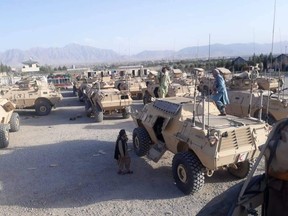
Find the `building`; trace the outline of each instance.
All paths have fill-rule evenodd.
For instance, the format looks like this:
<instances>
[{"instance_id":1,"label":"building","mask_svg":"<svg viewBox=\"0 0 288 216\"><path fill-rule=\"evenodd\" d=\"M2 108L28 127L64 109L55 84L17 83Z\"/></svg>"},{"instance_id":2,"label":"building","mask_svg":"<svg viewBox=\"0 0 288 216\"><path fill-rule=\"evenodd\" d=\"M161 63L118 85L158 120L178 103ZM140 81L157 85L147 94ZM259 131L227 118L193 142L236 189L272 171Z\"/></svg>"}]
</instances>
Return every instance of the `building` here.
<instances>
[{"instance_id":1,"label":"building","mask_svg":"<svg viewBox=\"0 0 288 216\"><path fill-rule=\"evenodd\" d=\"M273 64L273 69L276 71L280 70L281 71L288 71L288 55L284 54L282 54L278 56L274 59Z\"/></svg>"},{"instance_id":2,"label":"building","mask_svg":"<svg viewBox=\"0 0 288 216\"><path fill-rule=\"evenodd\" d=\"M243 67L243 66L247 64L247 62L244 58L240 57L235 58L232 62L233 70L236 71L241 71Z\"/></svg>"},{"instance_id":3,"label":"building","mask_svg":"<svg viewBox=\"0 0 288 216\"><path fill-rule=\"evenodd\" d=\"M21 70L23 73L28 72L39 72L40 70L40 68L37 61L34 61L30 58L29 60L22 62L23 66Z\"/></svg>"},{"instance_id":4,"label":"building","mask_svg":"<svg viewBox=\"0 0 288 216\"><path fill-rule=\"evenodd\" d=\"M141 65L134 65L132 66L121 66L117 68L119 69L116 69L116 72L120 74L120 76L123 76L125 74L129 75L133 77L140 77L145 76L149 73L148 72L147 68L145 68Z\"/></svg>"}]
</instances>

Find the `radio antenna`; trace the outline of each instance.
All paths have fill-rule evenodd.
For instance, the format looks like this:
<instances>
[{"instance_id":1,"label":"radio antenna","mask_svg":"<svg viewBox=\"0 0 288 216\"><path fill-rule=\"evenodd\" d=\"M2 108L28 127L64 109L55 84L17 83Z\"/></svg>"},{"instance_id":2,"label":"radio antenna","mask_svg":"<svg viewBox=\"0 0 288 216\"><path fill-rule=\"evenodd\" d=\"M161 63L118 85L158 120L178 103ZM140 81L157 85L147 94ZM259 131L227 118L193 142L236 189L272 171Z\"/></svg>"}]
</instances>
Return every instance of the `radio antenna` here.
<instances>
[{"instance_id":1,"label":"radio antenna","mask_svg":"<svg viewBox=\"0 0 288 216\"><path fill-rule=\"evenodd\" d=\"M272 43L270 57L271 55L271 70L273 67L273 56L274 40L275 25L276 11L276 0L274 2L274 12L273 19L272 36ZM270 86L269 84L268 93L267 99L266 114L266 121L268 124L269 120L269 110L270 90ZM268 79L268 83L269 82L269 78L271 78L271 75Z\"/></svg>"}]
</instances>

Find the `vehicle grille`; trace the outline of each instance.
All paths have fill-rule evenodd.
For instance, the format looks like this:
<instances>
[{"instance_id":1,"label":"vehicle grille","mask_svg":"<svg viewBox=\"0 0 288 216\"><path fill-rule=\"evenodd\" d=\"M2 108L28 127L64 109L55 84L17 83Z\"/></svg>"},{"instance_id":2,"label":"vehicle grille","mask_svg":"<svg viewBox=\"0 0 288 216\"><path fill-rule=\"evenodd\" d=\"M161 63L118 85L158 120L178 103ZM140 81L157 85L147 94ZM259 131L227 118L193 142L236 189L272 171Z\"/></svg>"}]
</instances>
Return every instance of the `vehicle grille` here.
<instances>
[{"instance_id":1,"label":"vehicle grille","mask_svg":"<svg viewBox=\"0 0 288 216\"><path fill-rule=\"evenodd\" d=\"M253 144L253 138L249 127L245 127L243 128L238 128L235 130L228 131L228 136L226 137L222 137L222 138L219 149L220 151L232 149L237 149L241 146L252 146Z\"/></svg>"}]
</instances>

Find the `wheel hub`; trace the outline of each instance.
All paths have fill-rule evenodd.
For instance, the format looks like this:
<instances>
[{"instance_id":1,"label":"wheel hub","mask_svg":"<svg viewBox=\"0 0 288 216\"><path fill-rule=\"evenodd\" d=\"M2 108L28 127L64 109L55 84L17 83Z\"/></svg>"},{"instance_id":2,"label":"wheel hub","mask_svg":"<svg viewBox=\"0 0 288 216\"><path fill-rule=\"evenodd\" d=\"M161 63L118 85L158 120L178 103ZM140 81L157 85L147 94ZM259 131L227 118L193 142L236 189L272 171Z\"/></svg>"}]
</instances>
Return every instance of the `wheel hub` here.
<instances>
[{"instance_id":1,"label":"wheel hub","mask_svg":"<svg viewBox=\"0 0 288 216\"><path fill-rule=\"evenodd\" d=\"M134 142L136 149L139 149L140 147L140 145L138 137L136 135Z\"/></svg>"},{"instance_id":2,"label":"wheel hub","mask_svg":"<svg viewBox=\"0 0 288 216\"><path fill-rule=\"evenodd\" d=\"M20 124L19 118L17 118L15 122L16 127L18 127Z\"/></svg>"},{"instance_id":3,"label":"wheel hub","mask_svg":"<svg viewBox=\"0 0 288 216\"><path fill-rule=\"evenodd\" d=\"M45 106L41 106L40 109L41 112L46 112L47 110Z\"/></svg>"},{"instance_id":4,"label":"wheel hub","mask_svg":"<svg viewBox=\"0 0 288 216\"><path fill-rule=\"evenodd\" d=\"M186 183L187 181L187 175L185 167L181 164L177 167L177 174L181 182Z\"/></svg>"},{"instance_id":5,"label":"wheel hub","mask_svg":"<svg viewBox=\"0 0 288 216\"><path fill-rule=\"evenodd\" d=\"M9 139L9 133L6 129L5 131L5 140L8 141Z\"/></svg>"}]
</instances>

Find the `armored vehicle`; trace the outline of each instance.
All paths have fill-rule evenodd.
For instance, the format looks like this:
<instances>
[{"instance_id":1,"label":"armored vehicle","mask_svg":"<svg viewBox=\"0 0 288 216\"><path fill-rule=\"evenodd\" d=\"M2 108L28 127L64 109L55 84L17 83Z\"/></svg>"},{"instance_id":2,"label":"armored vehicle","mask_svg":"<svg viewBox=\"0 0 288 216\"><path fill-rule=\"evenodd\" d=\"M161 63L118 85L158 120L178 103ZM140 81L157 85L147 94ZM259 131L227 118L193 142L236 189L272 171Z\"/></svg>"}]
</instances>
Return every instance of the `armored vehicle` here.
<instances>
[{"instance_id":1,"label":"armored vehicle","mask_svg":"<svg viewBox=\"0 0 288 216\"><path fill-rule=\"evenodd\" d=\"M235 115L241 117L245 116L250 115L257 118L260 114L262 119L266 121L271 125L277 121L284 118L288 116L288 97L278 97L277 94L269 94L267 91L255 89L252 92L243 90L228 90L228 94L230 102L226 107L226 111L228 114ZM261 113L260 110L261 108L263 108Z\"/></svg>"},{"instance_id":2,"label":"armored vehicle","mask_svg":"<svg viewBox=\"0 0 288 216\"><path fill-rule=\"evenodd\" d=\"M282 87L284 83L282 79L281 78L265 77L258 77L257 76L256 81L258 85L258 88L264 90L270 90L274 92L276 92L280 86L280 88Z\"/></svg>"},{"instance_id":3,"label":"armored vehicle","mask_svg":"<svg viewBox=\"0 0 288 216\"><path fill-rule=\"evenodd\" d=\"M199 84L197 88L197 90L205 95L209 95L212 94L213 90L214 82L215 79L214 78L211 74L206 74L205 76L205 71L203 70L202 72L201 68L197 68L198 72L198 78ZM222 67L217 67L219 68L214 68L218 70L223 77L226 82L231 79L232 74L230 70Z\"/></svg>"},{"instance_id":4,"label":"armored vehicle","mask_svg":"<svg viewBox=\"0 0 288 216\"><path fill-rule=\"evenodd\" d=\"M97 77L92 77L88 79L88 78L83 77L79 77L78 79L73 82L73 91L77 93L78 98L80 102L85 102L86 90L89 85L91 86L94 82L101 80Z\"/></svg>"},{"instance_id":5,"label":"armored vehicle","mask_svg":"<svg viewBox=\"0 0 288 216\"><path fill-rule=\"evenodd\" d=\"M52 107L55 107L58 102L63 99L59 89L58 91L54 85L48 83L42 80L32 79L27 79L25 80L21 80L16 84L12 86L3 86L0 88L2 97L7 99L16 104L16 109L35 109L36 113L41 116L48 115L51 111Z\"/></svg>"},{"instance_id":6,"label":"armored vehicle","mask_svg":"<svg viewBox=\"0 0 288 216\"><path fill-rule=\"evenodd\" d=\"M204 175L212 176L213 172L221 168L227 168L230 173L239 178L245 178L248 174L253 164L254 160L259 154L258 147L266 142L269 126L256 118L240 118L233 116L218 116L219 112L215 104L208 99L201 99L186 97L170 97L172 98L159 99L144 106L143 110L136 112L132 114L133 119L137 126L133 131L133 142L135 154L141 157L145 155L154 162L158 162L167 149L174 154L172 165L172 170L174 179L178 188L185 194L192 194L201 189L204 184ZM207 110L211 111L208 114Z\"/></svg>"},{"instance_id":7,"label":"armored vehicle","mask_svg":"<svg viewBox=\"0 0 288 216\"><path fill-rule=\"evenodd\" d=\"M288 162L287 158L288 148L288 119L286 118L281 120L274 125L265 144L261 147L261 151L250 173L246 180L238 183L221 194L215 197L203 207L197 216L221 216L225 215L234 216L262 215L269 216L275 215L280 216L287 216L288 204L287 196L288 190ZM265 173L261 173L260 176L254 173L265 170ZM263 156L265 156L265 160L261 160ZM257 166L261 167L257 171Z\"/></svg>"},{"instance_id":8,"label":"armored vehicle","mask_svg":"<svg viewBox=\"0 0 288 216\"><path fill-rule=\"evenodd\" d=\"M173 97L178 96L176 97L192 95L194 94L194 90L193 86L186 86L176 83L171 83L168 89L168 93L167 93L166 97ZM150 82L149 84L148 82L147 88L143 88L142 90L143 98L143 103L145 104L150 103L153 99L158 98L159 98L158 89L159 91L159 84Z\"/></svg>"},{"instance_id":9,"label":"armored vehicle","mask_svg":"<svg viewBox=\"0 0 288 216\"><path fill-rule=\"evenodd\" d=\"M135 78L120 79L116 80L114 85L115 87L116 88L121 91L129 91L132 98L135 99L142 99L142 89L144 85L145 87L145 82L139 77Z\"/></svg>"},{"instance_id":10,"label":"armored vehicle","mask_svg":"<svg viewBox=\"0 0 288 216\"><path fill-rule=\"evenodd\" d=\"M103 122L103 115L110 115L116 113L121 113L123 118L130 118L130 106L132 103L132 99L130 96L128 91L120 91L114 88L109 85L105 85L105 83L101 82L96 82L91 87L87 85L86 94L85 109L87 113L87 116L94 116L96 122Z\"/></svg>"},{"instance_id":11,"label":"armored vehicle","mask_svg":"<svg viewBox=\"0 0 288 216\"><path fill-rule=\"evenodd\" d=\"M9 144L9 131L11 132L15 132L19 130L20 128L20 122L18 113L14 112L15 106L16 105L6 99L0 98L0 115L1 119L0 128L0 149L2 148L6 148Z\"/></svg>"},{"instance_id":12,"label":"armored vehicle","mask_svg":"<svg viewBox=\"0 0 288 216\"><path fill-rule=\"evenodd\" d=\"M172 69L172 83L177 83L181 85L188 86L194 85L194 82L192 78L187 78L187 73L183 72L179 69Z\"/></svg>"},{"instance_id":13,"label":"armored vehicle","mask_svg":"<svg viewBox=\"0 0 288 216\"><path fill-rule=\"evenodd\" d=\"M283 94L286 89L280 88L276 91L264 90L258 89L258 84L257 86L256 80L244 78L244 79L239 78L235 79L233 78L229 84L228 95L230 102L226 107L226 111L228 114L235 115L241 117L247 116L249 115L258 118L261 114L261 118L266 121L271 125L277 121L284 118L288 117L288 98ZM260 112L261 108L263 110Z\"/></svg>"}]
</instances>

